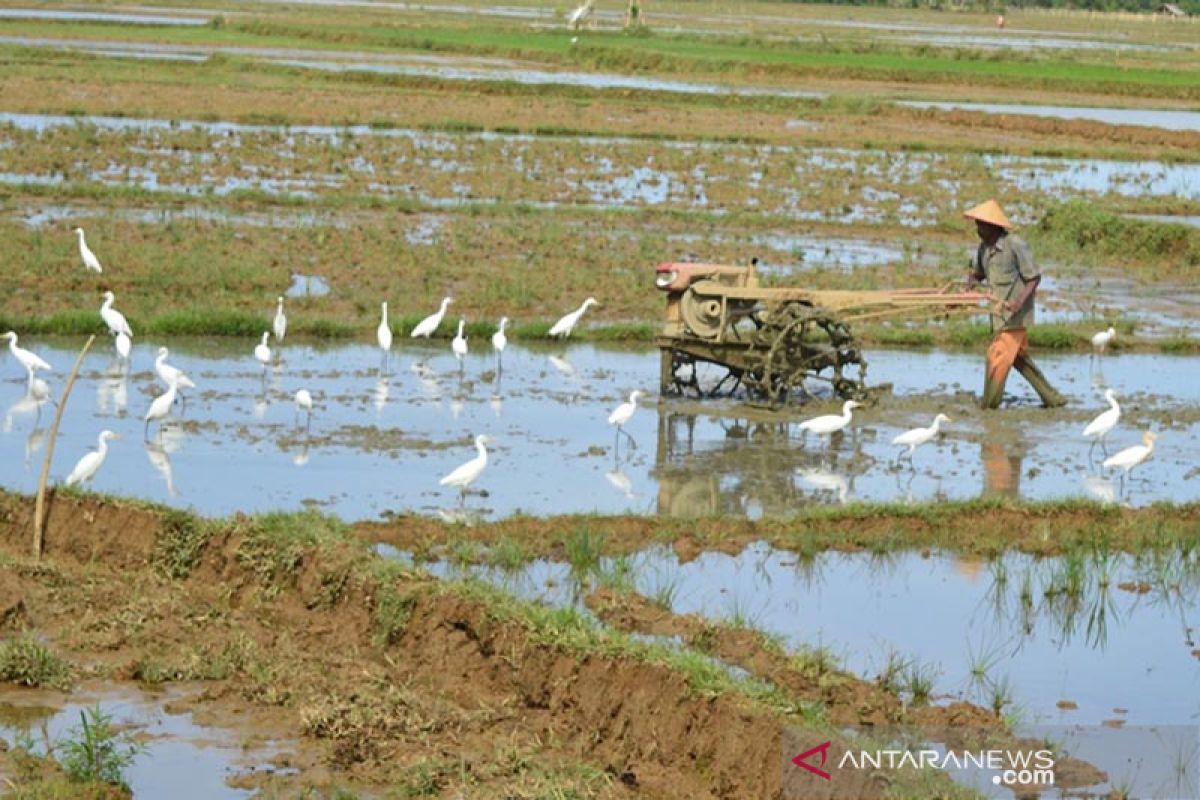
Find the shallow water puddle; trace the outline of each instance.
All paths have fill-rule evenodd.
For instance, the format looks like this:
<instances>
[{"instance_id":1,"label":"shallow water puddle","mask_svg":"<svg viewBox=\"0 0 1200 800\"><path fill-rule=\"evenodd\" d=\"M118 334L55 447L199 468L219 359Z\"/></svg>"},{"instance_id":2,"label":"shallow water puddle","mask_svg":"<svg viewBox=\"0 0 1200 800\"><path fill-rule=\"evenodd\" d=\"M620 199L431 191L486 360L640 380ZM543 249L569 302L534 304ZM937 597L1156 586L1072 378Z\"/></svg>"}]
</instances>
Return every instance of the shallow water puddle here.
<instances>
[{"instance_id":1,"label":"shallow water puddle","mask_svg":"<svg viewBox=\"0 0 1200 800\"><path fill-rule=\"evenodd\" d=\"M1200 718L1200 566L1196 553L1147 554L1138 558L1099 551L1060 558L1041 558L1013 553L990 563L906 552L877 555L826 552L804 559L759 542L734 555L710 552L683 563L670 548L656 547L625 558L618 569L640 594L666 602L673 612L735 622L781 637L787 649L825 647L845 668L869 680L894 663L916 660L917 668L932 680L934 703L964 699L1015 717L1020 734L1034 736L1052 726L1195 726ZM573 606L590 616L583 602L589 580L618 573L616 558L602 558L591 576L579 576L567 563L538 560L518 569L457 565L441 560L423 565L442 578L473 576L527 599L559 607ZM1127 747L1095 747L1087 759L1109 772L1112 787L1129 782L1137 787L1152 776L1129 767ZM381 544L381 556L409 558ZM1129 796L1162 796L1137 792Z\"/></svg>"},{"instance_id":2,"label":"shallow water puddle","mask_svg":"<svg viewBox=\"0 0 1200 800\"><path fill-rule=\"evenodd\" d=\"M245 730L241 733L196 723L190 713L169 713L166 706L187 696L187 688L173 685L161 693L144 692L124 685L85 688L66 696L56 692L12 689L0 692L0 736L12 745L20 735L30 736L36 753L46 753L46 736L52 744L77 736L81 712L97 705L111 718L112 727L126 732L145 747L124 773L135 797L194 798L198 800L251 797L255 792L228 786L226 780L234 777L279 772L271 764L288 748L285 742L265 741Z\"/></svg>"},{"instance_id":3,"label":"shallow water puddle","mask_svg":"<svg viewBox=\"0 0 1200 800\"><path fill-rule=\"evenodd\" d=\"M991 114L1010 114L1052 118L1089 120L1112 125L1132 125L1173 130L1200 131L1200 112L1187 111L1147 109L1005 104L938 101L899 101L899 105L917 108L929 108L976 111Z\"/></svg>"},{"instance_id":4,"label":"shallow water puddle","mask_svg":"<svg viewBox=\"0 0 1200 800\"><path fill-rule=\"evenodd\" d=\"M505 516L520 510L537 514L604 513L780 515L807 504L876 500L924 501L1002 493L1029 498L1080 496L1133 504L1198 499L1197 456L1200 452L1200 385L1191 379L1195 358L1129 354L1092 361L1087 355L1039 356L1039 364L1073 403L1067 411L1036 409L1031 390L1013 376L1014 408L987 416L973 409L983 356L964 353L884 351L870 353L869 383L894 385L894 393L858 415L848 432L830 442L802 437L797 421L834 410L833 402L778 415L725 402L647 399L627 427L636 448L606 425L607 414L635 387L653 392L658 382L656 350L581 346L506 350L502 379L489 351L469 355L461 374L444 341L394 350L390 376L380 377L380 351L366 346L327 347L284 343L281 362L265 374L251 356L254 342L176 341L170 359L199 385L160 430L156 424L144 443L142 416L162 387L152 375L153 356L160 342L138 342L128 372L116 362L109 342L101 340L88 358L67 408L51 474L60 481L106 427L120 434L93 485L96 490L151 499L218 515L318 505L349 520L400 511ZM23 373L7 354L0 362L0 484L19 491L34 491L54 407L27 400ZM1155 455L1126 481L1101 475L1078 431L1104 406L1102 388L1115 388L1127 419L1110 437L1109 452L1135 443L1143 426L1161 432ZM479 432L494 436L490 464L474 488L488 492L463 499L438 485L438 478L475 455L471 440ZM955 419L940 442L918 450L912 464L898 461L891 439L904 429L926 424L940 410ZM55 393L75 352L25 336L20 341L60 370L49 378ZM310 431L290 400L297 389L308 388L317 403Z\"/></svg>"}]
</instances>

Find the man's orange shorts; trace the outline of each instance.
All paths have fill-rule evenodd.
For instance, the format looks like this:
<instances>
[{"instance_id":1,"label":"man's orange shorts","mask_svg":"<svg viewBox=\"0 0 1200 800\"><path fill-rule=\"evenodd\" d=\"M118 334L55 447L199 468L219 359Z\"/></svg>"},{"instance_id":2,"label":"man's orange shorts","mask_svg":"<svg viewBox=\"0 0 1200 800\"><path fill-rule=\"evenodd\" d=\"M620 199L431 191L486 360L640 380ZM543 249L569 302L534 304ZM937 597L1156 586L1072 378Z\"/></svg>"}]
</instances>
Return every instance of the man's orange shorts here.
<instances>
[{"instance_id":1,"label":"man's orange shorts","mask_svg":"<svg viewBox=\"0 0 1200 800\"><path fill-rule=\"evenodd\" d=\"M1003 386L1010 371L1015 361L1019 356L1027 354L1028 350L1026 329L1022 328L1001 331L995 335L987 350L986 357L986 379L989 384Z\"/></svg>"}]
</instances>

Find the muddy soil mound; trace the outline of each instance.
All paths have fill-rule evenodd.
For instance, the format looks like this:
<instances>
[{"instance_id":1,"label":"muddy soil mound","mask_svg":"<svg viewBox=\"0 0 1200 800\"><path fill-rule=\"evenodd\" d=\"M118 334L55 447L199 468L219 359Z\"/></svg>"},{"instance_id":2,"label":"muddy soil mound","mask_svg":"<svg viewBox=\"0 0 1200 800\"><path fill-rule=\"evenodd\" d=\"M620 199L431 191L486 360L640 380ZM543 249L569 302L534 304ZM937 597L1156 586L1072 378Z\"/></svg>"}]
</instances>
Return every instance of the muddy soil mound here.
<instances>
[{"instance_id":1,"label":"muddy soil mound","mask_svg":"<svg viewBox=\"0 0 1200 800\"><path fill-rule=\"evenodd\" d=\"M23 623L74 649L73 661L110 665L110 675L162 680L195 676L228 659L210 694L232 691L265 704L295 709L306 732L330 742L329 764L367 784L404 779L399 768L413 765L414 752L432 753L428 759L464 758L471 763L487 763L501 741L554 741L552 759L579 759L608 774L616 797L632 790L655 798L771 798L781 793L783 716L740 694L699 695L679 670L619 653L593 652L539 640L521 620L499 617L480 600L463 597L428 578L398 574L386 585L359 567L370 557L356 541L287 550L288 574L268 574L248 522L215 523L182 582L163 577L155 540L166 531L171 513L89 497L59 495L53 502L42 568L27 566L32 500L5 494L0 500L0 549L12 559L25 559L11 588L21 604ZM381 639L377 621L384 596L403 598L404 623ZM112 630L129 615L121 603L137 603L141 614L125 633Z\"/></svg>"}]
</instances>

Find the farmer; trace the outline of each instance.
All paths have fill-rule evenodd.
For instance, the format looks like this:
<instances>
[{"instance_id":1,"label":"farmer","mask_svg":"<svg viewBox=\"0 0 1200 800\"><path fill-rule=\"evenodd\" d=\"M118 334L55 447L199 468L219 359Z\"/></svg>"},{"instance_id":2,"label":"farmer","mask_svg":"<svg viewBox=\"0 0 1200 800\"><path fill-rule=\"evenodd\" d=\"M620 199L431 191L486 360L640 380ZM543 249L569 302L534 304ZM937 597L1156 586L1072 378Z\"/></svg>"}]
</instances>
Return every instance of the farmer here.
<instances>
[{"instance_id":1,"label":"farmer","mask_svg":"<svg viewBox=\"0 0 1200 800\"><path fill-rule=\"evenodd\" d=\"M1033 321L1035 293L1041 278L1028 244L1021 238L1010 232L1013 227L996 201L989 200L965 212L964 217L974 220L981 241L968 276L968 287L984 281L989 284L994 302L991 311L992 339L987 351L985 381L981 405L985 410L999 408L1009 370L1015 367L1038 394L1045 407L1060 407L1067 402L1050 384L1028 355L1026 327Z\"/></svg>"}]
</instances>

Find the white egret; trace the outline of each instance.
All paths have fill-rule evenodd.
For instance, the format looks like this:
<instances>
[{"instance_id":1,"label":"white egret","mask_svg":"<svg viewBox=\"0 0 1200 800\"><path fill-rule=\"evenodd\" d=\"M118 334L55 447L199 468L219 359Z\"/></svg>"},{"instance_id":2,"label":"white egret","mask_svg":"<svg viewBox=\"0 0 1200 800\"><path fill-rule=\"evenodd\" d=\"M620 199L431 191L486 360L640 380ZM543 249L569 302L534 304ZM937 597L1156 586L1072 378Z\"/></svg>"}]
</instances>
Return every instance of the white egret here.
<instances>
[{"instance_id":1,"label":"white egret","mask_svg":"<svg viewBox=\"0 0 1200 800\"><path fill-rule=\"evenodd\" d=\"M618 443L620 434L624 433L632 445L636 448L636 443L632 436L624 430L624 425L628 423L637 409L637 400L645 394L640 390L633 390L629 396L628 401L617 406L610 414L607 421L609 425L616 426L616 435Z\"/></svg>"},{"instance_id":2,"label":"white egret","mask_svg":"<svg viewBox=\"0 0 1200 800\"><path fill-rule=\"evenodd\" d=\"M1112 388L1106 390L1105 397L1111 407L1095 417L1083 430L1082 435L1085 439L1092 439L1092 445L1089 451L1089 456L1097 443L1100 443L1103 449L1106 436L1119 422L1121 411Z\"/></svg>"},{"instance_id":3,"label":"white egret","mask_svg":"<svg viewBox=\"0 0 1200 800\"><path fill-rule=\"evenodd\" d=\"M453 353L459 364L460 372L464 369L464 360L468 352L467 338L463 335L464 331L465 321L460 319L456 336L453 339L451 345Z\"/></svg>"},{"instance_id":4,"label":"white egret","mask_svg":"<svg viewBox=\"0 0 1200 800\"><path fill-rule=\"evenodd\" d=\"M944 414L940 413L935 416L933 423L930 427L920 427L912 429L895 437L892 442L893 446L908 446L907 454L911 462L914 451L917 447L927 443L938 436L940 423L951 423L951 419Z\"/></svg>"},{"instance_id":5,"label":"white egret","mask_svg":"<svg viewBox=\"0 0 1200 800\"><path fill-rule=\"evenodd\" d=\"M311 427L311 419L313 407L313 399L309 391L305 389L299 389L294 396L294 403L298 414L301 411L306 412L306 429Z\"/></svg>"},{"instance_id":6,"label":"white egret","mask_svg":"<svg viewBox=\"0 0 1200 800\"><path fill-rule=\"evenodd\" d=\"M197 386L183 371L173 365L167 364L166 360L169 356L169 349L164 346L158 349L155 364L156 375L169 387L174 382L178 389L193 389Z\"/></svg>"},{"instance_id":7,"label":"white egret","mask_svg":"<svg viewBox=\"0 0 1200 800\"><path fill-rule=\"evenodd\" d=\"M1142 463L1151 457L1157 435L1152 431L1147 430L1143 433L1141 445L1132 446L1121 451L1106 459L1102 464L1105 469L1113 468L1124 469L1126 477L1133 468Z\"/></svg>"},{"instance_id":8,"label":"white egret","mask_svg":"<svg viewBox=\"0 0 1200 800\"><path fill-rule=\"evenodd\" d=\"M100 315L113 336L123 333L130 338L135 336L123 314L112 307L116 297L112 291L106 291L103 296L104 300L100 310Z\"/></svg>"},{"instance_id":9,"label":"white egret","mask_svg":"<svg viewBox=\"0 0 1200 800\"><path fill-rule=\"evenodd\" d=\"M383 362L383 368L386 372L389 354L393 343L393 335L388 318L388 303L385 301L381 303L381 321L377 328L377 342L382 352Z\"/></svg>"},{"instance_id":10,"label":"white egret","mask_svg":"<svg viewBox=\"0 0 1200 800\"><path fill-rule=\"evenodd\" d=\"M852 419L852 409L862 407L862 403L852 400L847 400L843 405L843 412L839 415L823 415L801 422L799 426L800 430L806 432L811 432L818 435L829 435L842 430L849 425Z\"/></svg>"},{"instance_id":11,"label":"white egret","mask_svg":"<svg viewBox=\"0 0 1200 800\"><path fill-rule=\"evenodd\" d=\"M77 234L80 254L86 269L102 274L102 267L99 261L93 252L86 243L83 229L78 227L73 230Z\"/></svg>"},{"instance_id":12,"label":"white egret","mask_svg":"<svg viewBox=\"0 0 1200 800\"><path fill-rule=\"evenodd\" d=\"M98 446L97 450L86 454L79 460L65 481L65 485L70 486L88 481L96 474L106 458L109 440L121 438L110 430L103 430L98 437Z\"/></svg>"},{"instance_id":13,"label":"white egret","mask_svg":"<svg viewBox=\"0 0 1200 800\"><path fill-rule=\"evenodd\" d=\"M153 400L144 418L145 422L144 439L148 439L148 431L150 423L156 421L160 422L159 434L161 439L161 420L167 417L176 400L178 387L178 383L172 382L166 392Z\"/></svg>"},{"instance_id":14,"label":"white egret","mask_svg":"<svg viewBox=\"0 0 1200 800\"><path fill-rule=\"evenodd\" d=\"M271 348L267 344L271 332L263 332L261 341L254 349L254 357L263 366L263 375L265 380L266 370L270 363L272 356Z\"/></svg>"},{"instance_id":15,"label":"white egret","mask_svg":"<svg viewBox=\"0 0 1200 800\"><path fill-rule=\"evenodd\" d=\"M280 295L277 299L277 306L276 313L273 319L273 331L277 341L281 341L285 338L287 329L287 318L284 312L284 298Z\"/></svg>"},{"instance_id":16,"label":"white egret","mask_svg":"<svg viewBox=\"0 0 1200 800\"><path fill-rule=\"evenodd\" d=\"M507 317L501 317L498 330L492 335L491 342L497 358L497 365L499 370L502 370L502 354L507 345L507 337L505 332L509 321Z\"/></svg>"},{"instance_id":17,"label":"white egret","mask_svg":"<svg viewBox=\"0 0 1200 800\"><path fill-rule=\"evenodd\" d=\"M19 363L24 367L31 377L35 370L53 371L52 367L40 357L28 350L18 346L18 335L12 331L8 331L1 338L9 338L9 350Z\"/></svg>"},{"instance_id":18,"label":"white egret","mask_svg":"<svg viewBox=\"0 0 1200 800\"><path fill-rule=\"evenodd\" d=\"M580 308L560 318L551 328L548 333L552 337L557 337L564 338L569 337L571 333L589 307L598 304L594 297L588 297L581 306Z\"/></svg>"},{"instance_id":19,"label":"white egret","mask_svg":"<svg viewBox=\"0 0 1200 800\"><path fill-rule=\"evenodd\" d=\"M449 304L453 302L452 297L445 297L442 301L439 310L433 314L425 318L414 327L410 334L411 338L423 337L428 338L434 333L441 323Z\"/></svg>"},{"instance_id":20,"label":"white egret","mask_svg":"<svg viewBox=\"0 0 1200 800\"><path fill-rule=\"evenodd\" d=\"M475 481L487 466L488 454L485 445L493 441L488 435L476 435L474 442L477 452L477 456L454 470L439 481L440 485L458 487L460 491L460 496L464 497L471 483Z\"/></svg>"},{"instance_id":21,"label":"white egret","mask_svg":"<svg viewBox=\"0 0 1200 800\"><path fill-rule=\"evenodd\" d=\"M123 332L117 334L115 338L115 347L120 358L127 361L130 357L132 344L131 339Z\"/></svg>"},{"instance_id":22,"label":"white egret","mask_svg":"<svg viewBox=\"0 0 1200 800\"><path fill-rule=\"evenodd\" d=\"M567 22L568 26L573 30L579 30L583 23L591 17L594 9L594 0L584 0L586 1L576 8L568 15Z\"/></svg>"},{"instance_id":23,"label":"white egret","mask_svg":"<svg viewBox=\"0 0 1200 800\"><path fill-rule=\"evenodd\" d=\"M1091 342L1094 352L1103 353L1111 341L1115 338L1116 332L1114 327L1110 326L1107 330L1096 333L1091 338Z\"/></svg>"}]
</instances>

